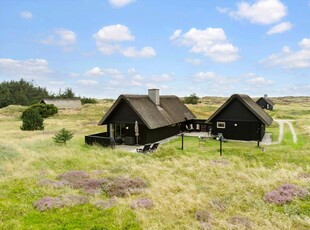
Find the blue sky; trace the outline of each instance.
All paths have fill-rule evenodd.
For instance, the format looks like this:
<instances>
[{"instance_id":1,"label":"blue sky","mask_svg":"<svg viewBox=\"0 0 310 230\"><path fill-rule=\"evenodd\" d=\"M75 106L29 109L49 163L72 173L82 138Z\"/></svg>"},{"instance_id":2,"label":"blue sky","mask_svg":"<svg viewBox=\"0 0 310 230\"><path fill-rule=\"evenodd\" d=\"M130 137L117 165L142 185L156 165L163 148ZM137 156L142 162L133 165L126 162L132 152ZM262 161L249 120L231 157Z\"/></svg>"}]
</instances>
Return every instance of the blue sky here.
<instances>
[{"instance_id":1,"label":"blue sky","mask_svg":"<svg viewBox=\"0 0 310 230\"><path fill-rule=\"evenodd\" d=\"M266 93L271 96L299 95L310 96L310 0L304 0L209 0L84 0L1 0L0 8L0 81L17 80L21 78L32 80L37 84L55 92L70 86L78 95L99 98L115 98L121 94L146 94L148 88L159 88L162 94L171 94L183 96L195 93L200 96L228 96L234 93L243 93L258 97Z\"/></svg>"}]
</instances>

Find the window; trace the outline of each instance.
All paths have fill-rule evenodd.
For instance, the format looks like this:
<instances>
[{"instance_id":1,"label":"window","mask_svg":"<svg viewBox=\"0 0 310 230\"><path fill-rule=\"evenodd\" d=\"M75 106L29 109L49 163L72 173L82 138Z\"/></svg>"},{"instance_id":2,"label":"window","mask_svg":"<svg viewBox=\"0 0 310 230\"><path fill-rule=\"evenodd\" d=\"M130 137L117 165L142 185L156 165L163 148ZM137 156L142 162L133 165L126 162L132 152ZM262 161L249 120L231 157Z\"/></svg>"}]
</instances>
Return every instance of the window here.
<instances>
[{"instance_id":1,"label":"window","mask_svg":"<svg viewBox=\"0 0 310 230\"><path fill-rule=\"evenodd\" d=\"M225 122L217 122L217 128L221 129L225 129Z\"/></svg>"}]
</instances>

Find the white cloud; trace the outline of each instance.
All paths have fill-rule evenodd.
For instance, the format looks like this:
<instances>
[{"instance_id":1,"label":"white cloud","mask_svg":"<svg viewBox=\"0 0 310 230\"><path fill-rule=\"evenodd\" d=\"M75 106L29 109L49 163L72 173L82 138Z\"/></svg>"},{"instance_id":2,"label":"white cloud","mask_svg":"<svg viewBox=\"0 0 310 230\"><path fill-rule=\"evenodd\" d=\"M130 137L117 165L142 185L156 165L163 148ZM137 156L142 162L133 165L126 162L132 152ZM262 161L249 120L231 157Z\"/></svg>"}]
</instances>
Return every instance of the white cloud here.
<instances>
[{"instance_id":1,"label":"white cloud","mask_svg":"<svg viewBox=\"0 0 310 230\"><path fill-rule=\"evenodd\" d=\"M183 35L179 34L177 39L174 40L183 46L187 46L191 47L190 52L195 53L200 53L210 58L215 61L220 62L230 62L234 61L238 59L238 48L229 43L226 37L225 31L221 28L208 28L204 30L200 30L195 28L193 28ZM176 32L174 32L172 36L174 36Z\"/></svg>"},{"instance_id":2,"label":"white cloud","mask_svg":"<svg viewBox=\"0 0 310 230\"><path fill-rule=\"evenodd\" d=\"M79 80L77 81L79 85L86 86L94 86L98 85L98 82L94 80Z\"/></svg>"},{"instance_id":3,"label":"white cloud","mask_svg":"<svg viewBox=\"0 0 310 230\"><path fill-rule=\"evenodd\" d=\"M303 85L292 85L281 88L280 91L281 94L284 95L289 96L287 95L294 96L301 96L310 95L309 93L310 91L310 84L307 84Z\"/></svg>"},{"instance_id":4,"label":"white cloud","mask_svg":"<svg viewBox=\"0 0 310 230\"><path fill-rule=\"evenodd\" d=\"M49 85L52 85L61 86L65 85L65 81L49 81Z\"/></svg>"},{"instance_id":5,"label":"white cloud","mask_svg":"<svg viewBox=\"0 0 310 230\"><path fill-rule=\"evenodd\" d=\"M194 80L198 82L207 81L215 81L218 76L216 73L212 72L200 72L196 74L195 74L193 78L194 78Z\"/></svg>"},{"instance_id":6,"label":"white cloud","mask_svg":"<svg viewBox=\"0 0 310 230\"><path fill-rule=\"evenodd\" d=\"M135 75L131 78L136 81L143 81L145 78L142 76L138 74Z\"/></svg>"},{"instance_id":7,"label":"white cloud","mask_svg":"<svg viewBox=\"0 0 310 230\"><path fill-rule=\"evenodd\" d=\"M283 22L281 23L276 25L271 28L267 33L269 35L280 33L282 33L291 29L294 26L289 22Z\"/></svg>"},{"instance_id":8,"label":"white cloud","mask_svg":"<svg viewBox=\"0 0 310 230\"><path fill-rule=\"evenodd\" d=\"M24 19L29 19L33 18L33 14L31 12L27 11L24 11L20 13L20 17Z\"/></svg>"},{"instance_id":9,"label":"white cloud","mask_svg":"<svg viewBox=\"0 0 310 230\"><path fill-rule=\"evenodd\" d=\"M112 6L117 7L123 7L129 4L134 2L136 0L109 0L109 2Z\"/></svg>"},{"instance_id":10,"label":"white cloud","mask_svg":"<svg viewBox=\"0 0 310 230\"><path fill-rule=\"evenodd\" d=\"M195 66L201 65L202 63L203 62L199 59L194 59L189 58L185 59L185 61L186 62Z\"/></svg>"},{"instance_id":11,"label":"white cloud","mask_svg":"<svg viewBox=\"0 0 310 230\"><path fill-rule=\"evenodd\" d=\"M257 75L253 73L248 73L243 77L247 80L245 81L251 85L255 85L257 87L265 86L274 84L275 83L271 80L266 79L263 77Z\"/></svg>"},{"instance_id":12,"label":"white cloud","mask_svg":"<svg viewBox=\"0 0 310 230\"><path fill-rule=\"evenodd\" d=\"M118 24L116 25L112 25L103 27L95 34L92 36L97 40L95 41L103 43L110 42L115 42L130 41L135 39L135 38L131 33L128 27Z\"/></svg>"},{"instance_id":13,"label":"white cloud","mask_svg":"<svg viewBox=\"0 0 310 230\"><path fill-rule=\"evenodd\" d=\"M141 86L144 84L140 81L136 80L131 80L129 83L130 86Z\"/></svg>"},{"instance_id":14,"label":"white cloud","mask_svg":"<svg viewBox=\"0 0 310 230\"><path fill-rule=\"evenodd\" d=\"M308 38L304 38L299 44L302 49L310 49L310 39Z\"/></svg>"},{"instance_id":15,"label":"white cloud","mask_svg":"<svg viewBox=\"0 0 310 230\"><path fill-rule=\"evenodd\" d=\"M127 47L129 48L124 48L121 50L120 51L124 56L129 57L151 57L156 55L156 54L155 50L151 47L145 47L140 50L136 50L136 48L132 47Z\"/></svg>"},{"instance_id":16,"label":"white cloud","mask_svg":"<svg viewBox=\"0 0 310 230\"><path fill-rule=\"evenodd\" d=\"M180 37L180 36L182 32L183 31L179 29L175 31L174 32L169 38L171 40L175 40Z\"/></svg>"},{"instance_id":17,"label":"white cloud","mask_svg":"<svg viewBox=\"0 0 310 230\"><path fill-rule=\"evenodd\" d=\"M220 12L227 14L232 17L238 19L244 19L248 20L252 23L257 24L261 24L263 25L275 23L279 21L284 17L285 17L287 13L287 9L285 5L279 0L256 0L252 3L249 3L244 1L237 3L237 10L234 11L232 10L220 8L218 9L222 9Z\"/></svg>"},{"instance_id":18,"label":"white cloud","mask_svg":"<svg viewBox=\"0 0 310 230\"><path fill-rule=\"evenodd\" d=\"M301 49L300 50L295 52L291 50L287 45L282 48L282 52L270 55L270 56L265 59L264 59L260 62L270 67L275 66L279 66L286 69L301 68L309 68L310 66L310 38L304 38L299 44L299 45Z\"/></svg>"},{"instance_id":19,"label":"white cloud","mask_svg":"<svg viewBox=\"0 0 310 230\"><path fill-rule=\"evenodd\" d=\"M35 79L33 80L40 79L41 79L45 77L52 72L49 68L48 63L46 60L42 59L35 59L19 60L0 58L0 76L3 76L8 78L15 79L23 78L28 80Z\"/></svg>"},{"instance_id":20,"label":"white cloud","mask_svg":"<svg viewBox=\"0 0 310 230\"><path fill-rule=\"evenodd\" d=\"M219 13L224 14L226 14L230 12L231 10L229 8L217 7L216 9Z\"/></svg>"},{"instance_id":21,"label":"white cloud","mask_svg":"<svg viewBox=\"0 0 310 230\"><path fill-rule=\"evenodd\" d=\"M135 68L130 68L129 70L128 68L128 73L131 74L136 74L137 72Z\"/></svg>"},{"instance_id":22,"label":"white cloud","mask_svg":"<svg viewBox=\"0 0 310 230\"><path fill-rule=\"evenodd\" d=\"M62 47L66 50L70 50L71 49L73 45L75 45L77 41L77 37L76 33L67 29L61 28L57 29L55 29L52 34L45 39L40 41L40 43L47 45L61 46Z\"/></svg>"},{"instance_id":23,"label":"white cloud","mask_svg":"<svg viewBox=\"0 0 310 230\"><path fill-rule=\"evenodd\" d=\"M122 74L118 69L108 68L104 69L99 67L95 67L90 70L86 71L86 76L97 77L103 76L112 77L116 79L122 79L124 78Z\"/></svg>"},{"instance_id":24,"label":"white cloud","mask_svg":"<svg viewBox=\"0 0 310 230\"><path fill-rule=\"evenodd\" d=\"M118 24L117 25L113 25L102 27L98 32L93 35L93 37L96 41L97 48L101 53L105 55L109 55L115 53L119 53L126 57L151 57L156 55L155 50L151 47L147 46L142 48L138 50L134 47L123 47L122 44L123 42L132 41L136 39L131 33L128 27Z\"/></svg>"},{"instance_id":25,"label":"white cloud","mask_svg":"<svg viewBox=\"0 0 310 230\"><path fill-rule=\"evenodd\" d=\"M163 82L172 81L173 79L173 77L171 75L167 74L160 74L162 75L153 76L151 79L154 81L159 82Z\"/></svg>"}]
</instances>

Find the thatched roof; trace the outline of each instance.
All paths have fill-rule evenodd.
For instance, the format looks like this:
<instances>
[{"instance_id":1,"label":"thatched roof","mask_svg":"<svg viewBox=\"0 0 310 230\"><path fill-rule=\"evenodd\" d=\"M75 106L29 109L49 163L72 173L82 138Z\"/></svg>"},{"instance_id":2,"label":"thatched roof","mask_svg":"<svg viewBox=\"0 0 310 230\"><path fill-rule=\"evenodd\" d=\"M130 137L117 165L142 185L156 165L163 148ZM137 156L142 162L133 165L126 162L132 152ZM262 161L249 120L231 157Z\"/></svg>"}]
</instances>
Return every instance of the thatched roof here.
<instances>
[{"instance_id":1,"label":"thatched roof","mask_svg":"<svg viewBox=\"0 0 310 230\"><path fill-rule=\"evenodd\" d=\"M82 106L80 99L43 99L39 102L45 104L52 104L60 109L70 109L83 107Z\"/></svg>"},{"instance_id":2,"label":"thatched roof","mask_svg":"<svg viewBox=\"0 0 310 230\"><path fill-rule=\"evenodd\" d=\"M271 101L268 97L263 97L259 98L256 102L256 103L261 100L263 100L268 104L272 106L275 104L275 103Z\"/></svg>"},{"instance_id":3,"label":"thatched roof","mask_svg":"<svg viewBox=\"0 0 310 230\"><path fill-rule=\"evenodd\" d=\"M230 102L234 100L235 99L239 100L243 105L253 113L260 121L266 125L271 125L272 121L273 121L272 117L271 117L256 103L247 95L241 94L234 94L214 113L212 115L208 120L208 122L209 122L219 114L226 106L230 104Z\"/></svg>"},{"instance_id":4,"label":"thatched roof","mask_svg":"<svg viewBox=\"0 0 310 230\"><path fill-rule=\"evenodd\" d=\"M108 111L99 123L99 125L103 125L109 116L117 107L119 103L123 100L134 110L137 115L144 123L149 129L154 129L175 124L196 118L194 114L183 104L177 96L160 96L160 105L156 106L149 97L148 95L120 95L116 101Z\"/></svg>"}]
</instances>

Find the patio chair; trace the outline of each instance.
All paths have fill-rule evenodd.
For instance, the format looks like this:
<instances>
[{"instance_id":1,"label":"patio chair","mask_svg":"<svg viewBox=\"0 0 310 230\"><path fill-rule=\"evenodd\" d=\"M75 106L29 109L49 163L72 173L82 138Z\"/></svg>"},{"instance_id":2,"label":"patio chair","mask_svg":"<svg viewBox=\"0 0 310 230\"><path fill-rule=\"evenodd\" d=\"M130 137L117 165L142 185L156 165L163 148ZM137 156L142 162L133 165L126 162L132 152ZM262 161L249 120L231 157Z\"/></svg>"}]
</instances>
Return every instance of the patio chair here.
<instances>
[{"instance_id":1,"label":"patio chair","mask_svg":"<svg viewBox=\"0 0 310 230\"><path fill-rule=\"evenodd\" d=\"M157 142L153 144L152 145L150 149L151 153L152 152L156 151L159 145L159 143Z\"/></svg>"},{"instance_id":2,"label":"patio chair","mask_svg":"<svg viewBox=\"0 0 310 230\"><path fill-rule=\"evenodd\" d=\"M144 148L139 148L135 150L138 152L145 153L149 151L150 151L151 144L146 144L142 147Z\"/></svg>"}]
</instances>

